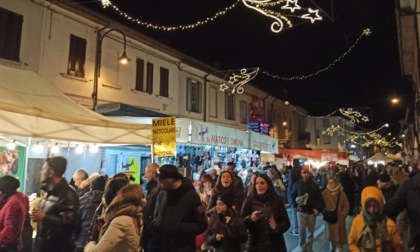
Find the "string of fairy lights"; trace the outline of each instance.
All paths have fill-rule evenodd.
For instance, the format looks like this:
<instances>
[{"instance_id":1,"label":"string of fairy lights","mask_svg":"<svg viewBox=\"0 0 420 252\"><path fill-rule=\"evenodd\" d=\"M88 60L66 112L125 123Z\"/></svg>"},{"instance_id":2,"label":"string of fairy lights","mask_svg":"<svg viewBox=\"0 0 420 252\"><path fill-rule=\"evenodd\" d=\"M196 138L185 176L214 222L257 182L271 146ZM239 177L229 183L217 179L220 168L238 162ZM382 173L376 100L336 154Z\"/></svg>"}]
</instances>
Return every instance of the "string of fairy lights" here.
<instances>
[{"instance_id":1,"label":"string of fairy lights","mask_svg":"<svg viewBox=\"0 0 420 252\"><path fill-rule=\"evenodd\" d=\"M213 16L207 17L189 24L172 26L158 25L135 18L123 11L109 0L101 0L102 6L106 8L110 7L121 16L138 25L157 30L170 31L193 29L211 22L226 14L237 6L241 2L247 7L269 18L274 20L271 25L271 31L277 33L287 28L293 27L292 19L298 18L307 20L312 23L323 20L322 16L319 13L319 9L303 8L298 4L298 0L239 0L221 10L216 12ZM228 90L233 94L241 94L245 91L243 86L248 83L260 73L274 79L285 81L304 80L318 75L330 69L342 60L353 50L363 37L371 36L371 30L367 27L359 36L351 46L342 54L335 59L329 64L309 74L299 75L286 77L270 73L259 68L243 68L238 71L232 70L228 70L223 83L220 84L219 91L224 92ZM388 140L377 132L389 126L386 124L378 128L367 132L353 132L340 127L339 125L331 125L326 129L322 131L323 135L333 136L335 132L343 136L347 136L346 141L365 146L375 145L384 147L401 146L401 144L396 141L395 137L390 140ZM319 116L312 116L303 113L296 108L292 106L295 112L308 118L320 118L331 117L338 113L349 119L350 124L370 121L368 117L351 108L340 108L328 114ZM301 15L294 12L305 12Z\"/></svg>"},{"instance_id":2,"label":"string of fairy lights","mask_svg":"<svg viewBox=\"0 0 420 252\"><path fill-rule=\"evenodd\" d=\"M272 74L268 72L264 71L261 71L261 73L275 79L286 81L301 80L307 79L313 77L330 69L348 55L355 47L364 36L370 36L372 31L368 28L363 30L363 31L355 41L349 48L349 49L326 66L312 73L311 73L304 75L285 77L279 76L281 75Z\"/></svg>"},{"instance_id":3,"label":"string of fairy lights","mask_svg":"<svg viewBox=\"0 0 420 252\"><path fill-rule=\"evenodd\" d=\"M370 36L372 31L368 28L363 30L363 31L347 51L346 51L327 66L320 69L312 73L304 75L288 77L282 77L278 75L270 73L259 68L243 68L239 70L227 70L228 74L224 77L224 82L220 84L219 91L224 92L231 89L232 94L239 93L237 94L242 94L243 92L238 92L238 86L243 91L243 86L253 79L260 73L275 79L286 81L301 80L307 79L315 76L326 71L334 66L350 53L364 36ZM241 80L239 84L238 80ZM250 74L252 76L250 79ZM240 86L237 85L240 84Z\"/></svg>"},{"instance_id":4,"label":"string of fairy lights","mask_svg":"<svg viewBox=\"0 0 420 252\"><path fill-rule=\"evenodd\" d=\"M321 21L323 18L319 13L319 9L307 8L303 8L298 4L298 0L279 0L275 1L269 0L238 0L229 6L217 12L212 16L206 17L200 20L194 21L191 24L171 26L159 25L144 21L138 18L133 17L119 8L110 0L101 0L102 8L111 8L121 16L134 23L141 26L152 29L166 31L171 31L193 29L214 21L236 7L241 2L248 8L252 9L265 16L274 20L271 26L271 31L277 33L283 30L285 23L288 29L294 26L292 20L309 20L312 24L317 21ZM304 12L300 14L294 13L295 11L300 12Z\"/></svg>"}]
</instances>

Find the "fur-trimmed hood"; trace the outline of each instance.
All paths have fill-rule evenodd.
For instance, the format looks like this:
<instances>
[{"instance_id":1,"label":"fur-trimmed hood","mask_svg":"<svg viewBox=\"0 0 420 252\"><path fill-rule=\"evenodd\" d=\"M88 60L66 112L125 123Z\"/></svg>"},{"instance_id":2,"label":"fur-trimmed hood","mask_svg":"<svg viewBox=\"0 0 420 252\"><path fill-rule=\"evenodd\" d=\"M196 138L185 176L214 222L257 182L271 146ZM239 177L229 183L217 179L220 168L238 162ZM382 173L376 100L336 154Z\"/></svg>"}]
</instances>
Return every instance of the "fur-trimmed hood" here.
<instances>
[{"instance_id":1,"label":"fur-trimmed hood","mask_svg":"<svg viewBox=\"0 0 420 252\"><path fill-rule=\"evenodd\" d=\"M83 190L84 188L89 187L92 181L96 178L100 176L100 174L98 173L94 173L92 174L86 179L82 181L80 185L79 190Z\"/></svg>"}]
</instances>

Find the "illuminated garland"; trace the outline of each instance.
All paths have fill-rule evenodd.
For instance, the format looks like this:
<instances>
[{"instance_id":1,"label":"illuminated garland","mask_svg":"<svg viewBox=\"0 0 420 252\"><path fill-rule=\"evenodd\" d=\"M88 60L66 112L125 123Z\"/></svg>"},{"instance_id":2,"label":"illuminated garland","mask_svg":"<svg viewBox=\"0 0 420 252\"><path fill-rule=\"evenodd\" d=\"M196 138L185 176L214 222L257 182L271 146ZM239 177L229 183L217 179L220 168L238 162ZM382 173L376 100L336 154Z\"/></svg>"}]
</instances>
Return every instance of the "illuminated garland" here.
<instances>
[{"instance_id":1,"label":"illuminated garland","mask_svg":"<svg viewBox=\"0 0 420 252\"><path fill-rule=\"evenodd\" d=\"M294 107L292 106L295 111L299 114L308 118L318 119L323 118L330 117L339 112L344 116L350 119L350 123L354 124L354 123L362 121L367 122L369 121L369 117L365 116L359 112L354 110L351 108L341 108L334 111L326 115L320 116L313 116L307 115L301 112Z\"/></svg>"},{"instance_id":2,"label":"illuminated garland","mask_svg":"<svg viewBox=\"0 0 420 252\"><path fill-rule=\"evenodd\" d=\"M351 142L365 147L368 147L372 145L384 147L389 147L400 146L401 148L401 143L397 142L395 137L389 140L388 141L387 136L383 137L383 136L375 132L376 133L367 133L367 135L352 135L348 136L346 140L347 142ZM345 136L345 134L339 132L340 136ZM362 143L358 141L359 139L364 141L364 143ZM392 134L388 133L388 136Z\"/></svg>"},{"instance_id":3,"label":"illuminated garland","mask_svg":"<svg viewBox=\"0 0 420 252\"><path fill-rule=\"evenodd\" d=\"M253 69L249 72L248 73L248 69L241 69L238 75L234 72L230 71L227 73L227 77L230 73L231 74L228 81L221 84L220 85L219 91L223 92L228 89L232 87L232 94L239 93L237 94L241 94L245 91L244 90L243 86L254 78L258 74L259 68L255 68L257 69Z\"/></svg>"},{"instance_id":4,"label":"illuminated garland","mask_svg":"<svg viewBox=\"0 0 420 252\"><path fill-rule=\"evenodd\" d=\"M229 11L236 7L240 1L247 7L256 11L270 18L275 20L271 26L271 30L277 33L283 30L284 26L284 21L289 29L293 26L291 20L286 13L282 13L276 10L270 9L269 8L280 7L280 10L289 11L293 14L295 10L302 10L302 7L297 4L298 0L279 0L275 1L269 0L238 0L233 4L220 11L216 12L213 16L204 18L203 20L195 21L195 23L184 25L170 26L156 25L152 23L143 21L133 17L121 10L109 0L100 0L104 9L110 7L115 11L128 20L139 25L149 28L158 30L169 31L192 29L196 28L199 26L206 24L215 20L220 16L225 15L227 11ZM290 15L290 17L303 19L307 19L312 23L318 20L322 20L322 18L319 14L319 10L308 8L306 13L300 16ZM282 5L285 1L286 5Z\"/></svg>"},{"instance_id":5,"label":"illuminated garland","mask_svg":"<svg viewBox=\"0 0 420 252\"><path fill-rule=\"evenodd\" d=\"M202 20L197 21L194 23L185 25L171 26L164 26L156 25L152 23L146 22L131 16L125 12L122 11L115 5L109 0L102 0L102 4L103 8L111 7L122 16L126 18L128 20L139 25L149 28L158 30L169 31L192 29L193 29L197 27L208 23L214 21L219 17L226 14L226 12L231 10L236 7L241 0L238 0L233 4L227 7L220 11L216 12L212 17L208 17Z\"/></svg>"},{"instance_id":6,"label":"illuminated garland","mask_svg":"<svg viewBox=\"0 0 420 252\"><path fill-rule=\"evenodd\" d=\"M312 73L305 75L289 77L284 77L277 75L261 70L261 73L266 75L272 78L282 80L288 81L299 80L303 80L317 75L321 73L326 71L332 67L337 63L343 59L346 55L350 53L362 38L364 36L369 36L371 35L371 31L368 27L367 29L363 30L362 34L358 37L352 46L343 54L337 58L331 63L325 67L318 70Z\"/></svg>"},{"instance_id":7,"label":"illuminated garland","mask_svg":"<svg viewBox=\"0 0 420 252\"><path fill-rule=\"evenodd\" d=\"M377 132L384 128L390 126L387 124L384 125L374 130L366 132L355 132L346 130L342 128L338 125L339 126L332 125L330 126L326 129L321 132L324 135L334 136L333 135L336 131L340 134L346 133L352 135L350 139L354 140L359 138L360 137L364 137L369 136L367 137L373 138L373 142L376 142L383 138L379 134L375 133ZM372 141L365 138L364 139L365 140L370 141Z\"/></svg>"}]
</instances>

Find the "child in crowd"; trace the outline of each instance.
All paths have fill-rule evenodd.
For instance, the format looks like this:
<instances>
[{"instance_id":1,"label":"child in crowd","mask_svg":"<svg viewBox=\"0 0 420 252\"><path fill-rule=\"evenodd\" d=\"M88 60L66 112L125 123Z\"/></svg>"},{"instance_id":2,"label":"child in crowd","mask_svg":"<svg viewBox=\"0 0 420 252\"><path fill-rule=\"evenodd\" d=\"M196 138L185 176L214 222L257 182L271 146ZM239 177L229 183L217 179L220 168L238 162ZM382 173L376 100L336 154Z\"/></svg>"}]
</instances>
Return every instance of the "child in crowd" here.
<instances>
[{"instance_id":1,"label":"child in crowd","mask_svg":"<svg viewBox=\"0 0 420 252\"><path fill-rule=\"evenodd\" d=\"M247 240L247 232L244 224L242 219L237 211L232 208L234 201L234 195L230 192L225 192L218 198L215 209L216 211L210 217L207 231L206 232L206 242L210 245L214 247L216 252L228 251L231 252L237 252L241 251L241 244Z\"/></svg>"},{"instance_id":2,"label":"child in crowd","mask_svg":"<svg viewBox=\"0 0 420 252\"><path fill-rule=\"evenodd\" d=\"M398 233L395 222L388 218L386 216L383 211L384 201L384 197L381 191L377 187L369 186L362 191L361 199L362 207L362 212L356 216L352 224L348 238L349 247L350 251L374 251L379 252L388 251L403 252L403 243L399 234Z\"/></svg>"}]
</instances>

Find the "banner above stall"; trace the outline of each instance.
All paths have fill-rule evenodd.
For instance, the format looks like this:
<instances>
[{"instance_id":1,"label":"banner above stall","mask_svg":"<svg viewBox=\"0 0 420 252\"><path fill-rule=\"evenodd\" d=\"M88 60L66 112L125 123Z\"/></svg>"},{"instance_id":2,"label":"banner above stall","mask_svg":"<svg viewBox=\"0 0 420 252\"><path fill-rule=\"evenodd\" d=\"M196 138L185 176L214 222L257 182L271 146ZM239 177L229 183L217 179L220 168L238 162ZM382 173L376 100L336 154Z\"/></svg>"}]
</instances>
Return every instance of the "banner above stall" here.
<instances>
[{"instance_id":1,"label":"banner above stall","mask_svg":"<svg viewBox=\"0 0 420 252\"><path fill-rule=\"evenodd\" d=\"M279 150L278 145L278 139L267 136L257 133L253 132L249 132L250 136L250 148L253 149L274 154L277 154Z\"/></svg>"},{"instance_id":2,"label":"banner above stall","mask_svg":"<svg viewBox=\"0 0 420 252\"><path fill-rule=\"evenodd\" d=\"M191 120L191 143L193 144L208 145L221 146L241 148L245 149L249 149L249 137L247 132L234 129L214 124Z\"/></svg>"}]
</instances>

